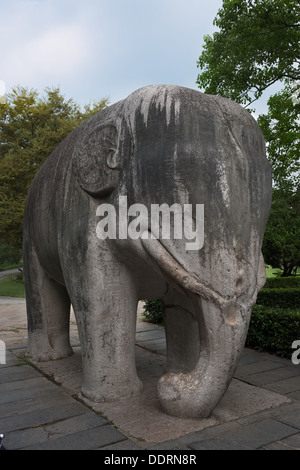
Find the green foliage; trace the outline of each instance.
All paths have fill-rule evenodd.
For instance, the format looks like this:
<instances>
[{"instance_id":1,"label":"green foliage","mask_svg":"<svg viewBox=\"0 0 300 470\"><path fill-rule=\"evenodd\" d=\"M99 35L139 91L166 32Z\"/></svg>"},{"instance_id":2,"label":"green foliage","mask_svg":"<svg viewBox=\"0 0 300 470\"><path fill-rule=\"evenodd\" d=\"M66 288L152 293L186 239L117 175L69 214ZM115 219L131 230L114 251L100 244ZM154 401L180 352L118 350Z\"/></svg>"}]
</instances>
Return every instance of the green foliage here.
<instances>
[{"instance_id":1,"label":"green foliage","mask_svg":"<svg viewBox=\"0 0 300 470\"><path fill-rule=\"evenodd\" d=\"M143 315L147 321L148 321L155 324L161 323L163 322L162 309L162 305L160 300L153 300L149 301L150 300L146 301L145 302L143 309Z\"/></svg>"},{"instance_id":2,"label":"green foliage","mask_svg":"<svg viewBox=\"0 0 300 470\"><path fill-rule=\"evenodd\" d=\"M72 99L66 100L60 93L59 88L46 88L44 97L40 97L36 91L17 86L7 97L6 103L0 103L0 242L13 247L16 255L20 257L22 241L22 226L25 201L29 187L36 173L45 160L60 142L65 137L82 122L96 112L104 108L108 103L107 98L101 101L85 107L83 111Z\"/></svg>"},{"instance_id":3,"label":"green foliage","mask_svg":"<svg viewBox=\"0 0 300 470\"><path fill-rule=\"evenodd\" d=\"M270 97L268 101L268 113L258 117L258 122L263 132L267 145L268 159L272 166L273 181L276 187L290 192L292 188L299 186L300 158L300 142L299 138L300 132L300 122L298 118L300 110L300 103L293 103L292 99L293 89L289 84L283 90Z\"/></svg>"},{"instance_id":4,"label":"green foliage","mask_svg":"<svg viewBox=\"0 0 300 470\"><path fill-rule=\"evenodd\" d=\"M299 112L300 108L299 91L299 42L300 38L299 7L297 0L223 0L222 8L217 13L214 23L219 29L213 36L205 36L203 49L197 65L201 70L197 80L198 85L207 93L215 94L227 97L247 107L262 96L263 92L274 83L282 83L282 90L268 99L268 112L257 119L263 132L267 145L267 156L272 166L274 186L273 203L265 234L263 253L267 263L282 270L284 276L290 276L300 264L299 233L300 222L299 205L300 194L299 179L300 166L299 149Z\"/></svg>"},{"instance_id":5,"label":"green foliage","mask_svg":"<svg viewBox=\"0 0 300 470\"><path fill-rule=\"evenodd\" d=\"M272 352L284 357L290 358L293 352L291 346L294 341L300 338L300 278L294 277L278 277L267 279L266 286L258 294L257 299L257 303L253 308L246 342L246 346L253 347L259 350Z\"/></svg>"},{"instance_id":6,"label":"green foliage","mask_svg":"<svg viewBox=\"0 0 300 470\"><path fill-rule=\"evenodd\" d=\"M264 288L258 293L257 300L257 304L266 306L284 308L291 309L296 308L300 308L300 288Z\"/></svg>"},{"instance_id":7,"label":"green foliage","mask_svg":"<svg viewBox=\"0 0 300 470\"><path fill-rule=\"evenodd\" d=\"M198 62L198 67L202 70L197 79L200 88L204 88L206 93L222 95L240 103L246 105L259 98L265 89L277 81L290 80L296 80L299 76L298 64L299 60L299 25L298 10L299 6L297 0L223 0L223 4L213 23L220 29L211 36L205 35L203 50Z\"/></svg>"},{"instance_id":8,"label":"green foliage","mask_svg":"<svg viewBox=\"0 0 300 470\"><path fill-rule=\"evenodd\" d=\"M295 340L300 338L300 310L294 310L274 308L260 305L255 305L253 308L249 329L246 342L246 347L253 347L261 351L267 350L265 351L273 352L280 356L290 358L292 354L291 345Z\"/></svg>"},{"instance_id":9,"label":"green foliage","mask_svg":"<svg viewBox=\"0 0 300 470\"><path fill-rule=\"evenodd\" d=\"M264 287L264 289L270 289L274 288L277 289L292 288L296 288L300 289L300 276L296 277L297 276L292 276L290 277L281 277L267 278L266 283Z\"/></svg>"},{"instance_id":10,"label":"green foliage","mask_svg":"<svg viewBox=\"0 0 300 470\"><path fill-rule=\"evenodd\" d=\"M300 295L300 289L264 289L260 292L267 291L266 300L271 303L275 300L274 305L279 304L284 305L284 309L273 306L261 305L256 304L253 308L246 343L246 347L252 347L260 351L267 351L275 353L280 356L290 358L292 353L291 346L294 340L300 338L300 311L299 307ZM146 319L152 323L162 323L162 306L159 300L153 301L146 301L144 308L144 315ZM268 293L276 291L277 298L271 296L273 295ZM295 301L291 300L296 291ZM286 308L288 304L292 308ZM298 308L295 307L297 302Z\"/></svg>"},{"instance_id":11,"label":"green foliage","mask_svg":"<svg viewBox=\"0 0 300 470\"><path fill-rule=\"evenodd\" d=\"M297 191L278 189L274 189L271 210L265 231L262 250L264 256L265 262L273 266L282 270L282 275L286 277L296 272L298 266L300 266L300 189Z\"/></svg>"},{"instance_id":12,"label":"green foliage","mask_svg":"<svg viewBox=\"0 0 300 470\"><path fill-rule=\"evenodd\" d=\"M10 266L20 265L21 264L21 260L19 255L13 247L6 244L0 244L0 269L9 269Z\"/></svg>"}]
</instances>

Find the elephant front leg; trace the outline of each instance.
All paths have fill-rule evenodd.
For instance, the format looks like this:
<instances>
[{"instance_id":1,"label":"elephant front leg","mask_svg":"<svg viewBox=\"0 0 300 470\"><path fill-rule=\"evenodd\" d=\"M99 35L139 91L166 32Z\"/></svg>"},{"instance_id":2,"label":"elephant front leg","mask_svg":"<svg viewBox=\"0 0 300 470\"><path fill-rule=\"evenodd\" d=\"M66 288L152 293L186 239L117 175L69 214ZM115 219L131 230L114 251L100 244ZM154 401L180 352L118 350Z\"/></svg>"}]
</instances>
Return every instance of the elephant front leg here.
<instances>
[{"instance_id":1,"label":"elephant front leg","mask_svg":"<svg viewBox=\"0 0 300 470\"><path fill-rule=\"evenodd\" d=\"M81 391L84 396L94 402L112 401L133 396L141 392L142 384L137 375L135 361L135 339L137 300L135 292L127 272L121 269L118 274L100 273L92 279L85 283L85 290L80 296L74 295L72 302L77 321L81 345L83 376L82 387Z\"/></svg>"}]
</instances>

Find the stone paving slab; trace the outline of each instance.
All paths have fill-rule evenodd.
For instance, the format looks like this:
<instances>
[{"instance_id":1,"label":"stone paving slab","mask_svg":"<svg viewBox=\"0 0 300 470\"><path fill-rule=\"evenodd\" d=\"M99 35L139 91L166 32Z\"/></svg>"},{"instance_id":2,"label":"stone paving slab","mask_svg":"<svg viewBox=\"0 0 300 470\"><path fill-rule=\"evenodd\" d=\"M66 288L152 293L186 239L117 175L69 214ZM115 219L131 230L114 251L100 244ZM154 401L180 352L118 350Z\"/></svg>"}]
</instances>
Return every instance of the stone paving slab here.
<instances>
[{"instance_id":1,"label":"stone paving slab","mask_svg":"<svg viewBox=\"0 0 300 470\"><path fill-rule=\"evenodd\" d=\"M40 377L40 374L33 368L27 365L25 365L21 367L16 366L1 368L0 381L0 386L1 388L1 384L6 384L12 382L10 381L18 382L20 381L21 385L23 380L32 378L36 378Z\"/></svg>"},{"instance_id":2,"label":"stone paving slab","mask_svg":"<svg viewBox=\"0 0 300 470\"><path fill-rule=\"evenodd\" d=\"M295 390L297 391L288 393L288 397L291 399L297 400L300 401L300 390Z\"/></svg>"},{"instance_id":3,"label":"stone paving slab","mask_svg":"<svg viewBox=\"0 0 300 470\"><path fill-rule=\"evenodd\" d=\"M176 450L184 448L198 450L252 450L264 448L270 444L274 445L274 448L281 448L287 450L284 444L288 435L294 439L295 444L300 436L298 424L295 427L293 422L287 423L282 422L282 418L288 410L289 405L284 405L280 407L282 415L276 417L276 412L273 410L262 413L258 413L247 418L241 419L205 429L197 433L192 433L177 439L160 443L150 447L149 450ZM292 450L300 450L300 447L295 446ZM300 403L297 404L299 409Z\"/></svg>"},{"instance_id":4,"label":"stone paving slab","mask_svg":"<svg viewBox=\"0 0 300 470\"><path fill-rule=\"evenodd\" d=\"M277 420L281 422L285 422L289 425L289 418L294 415L298 416L300 409L300 401L294 401L281 406L277 407L257 413L250 414L247 416L238 419L237 421L239 424L246 425L254 423L261 420L268 419L273 419Z\"/></svg>"},{"instance_id":5,"label":"stone paving slab","mask_svg":"<svg viewBox=\"0 0 300 470\"><path fill-rule=\"evenodd\" d=\"M107 422L104 419L88 411L86 413L53 423L43 425L38 427L25 429L9 433L6 437L6 444L7 448L12 450L16 448L21 449L31 446L37 446L59 437L74 433L83 432L87 430L101 426Z\"/></svg>"},{"instance_id":6,"label":"stone paving slab","mask_svg":"<svg viewBox=\"0 0 300 470\"><path fill-rule=\"evenodd\" d=\"M275 441L281 440L287 437L297 434L297 430L295 428L271 419L267 420L263 420L226 433L226 435L222 434L214 439L206 439L193 443L189 447L192 449L197 450L214 449L218 448L220 450L235 450L258 449L263 447Z\"/></svg>"},{"instance_id":7,"label":"stone paving slab","mask_svg":"<svg viewBox=\"0 0 300 470\"><path fill-rule=\"evenodd\" d=\"M285 366L282 364L278 364L274 362L274 366L272 369L266 368L264 362L267 361L262 361L259 365L257 373L247 375L239 376L238 377L245 380L253 385L260 386L266 386L273 383L281 381L286 381L286 379L295 378L296 386L299 379L299 375L298 366L295 365Z\"/></svg>"},{"instance_id":8,"label":"stone paving slab","mask_svg":"<svg viewBox=\"0 0 300 470\"><path fill-rule=\"evenodd\" d=\"M54 438L42 443L29 446L28 445L25 450L96 450L104 446L122 441L126 439L121 433L110 425L106 424L101 426L90 429L86 429L83 431L71 433L59 438Z\"/></svg>"},{"instance_id":9,"label":"stone paving slab","mask_svg":"<svg viewBox=\"0 0 300 470\"><path fill-rule=\"evenodd\" d=\"M235 372L235 377L240 378L244 378L242 377L248 376L248 379L255 374L259 375L258 374L262 371L264 376L266 372L267 371L271 371L274 369L280 369L285 368L285 364L275 362L271 360L260 360L258 364L257 361L246 364L239 364ZM280 370L281 374L282 370Z\"/></svg>"},{"instance_id":10,"label":"stone paving slab","mask_svg":"<svg viewBox=\"0 0 300 470\"><path fill-rule=\"evenodd\" d=\"M0 431L5 434L4 444L9 449L99 449L107 451L166 450L187 450L195 452L201 449L235 449L300 450L300 366L293 366L290 360L248 349L244 350L233 381L219 406L208 420L184 420L165 415L162 411L156 395L156 383L164 371L166 350L164 328L143 322L137 323L136 348L136 358L139 374L145 385L144 394L137 398L112 404L93 404L80 396L81 367L80 348L76 324L72 318L71 333L75 354L67 360L29 365L22 361L22 356L26 351L26 334L23 328L24 322L25 303L5 299L0 306L0 337L4 332L8 342L7 363L0 366Z\"/></svg>"},{"instance_id":11,"label":"stone paving slab","mask_svg":"<svg viewBox=\"0 0 300 470\"><path fill-rule=\"evenodd\" d=\"M295 434L287 438L275 443L273 443L274 448L276 448L276 445L284 445L289 447L289 450L300 450L300 433L296 434ZM276 450L280 450L278 446Z\"/></svg>"},{"instance_id":12,"label":"stone paving slab","mask_svg":"<svg viewBox=\"0 0 300 470\"><path fill-rule=\"evenodd\" d=\"M299 373L297 376L281 380L277 380L271 383L264 385L264 388L284 395L289 396L290 393L295 392L299 392L300 384L300 378Z\"/></svg>"},{"instance_id":13,"label":"stone paving slab","mask_svg":"<svg viewBox=\"0 0 300 470\"><path fill-rule=\"evenodd\" d=\"M102 413L127 435L137 440L143 440L144 446L165 440L173 439L182 435L246 416L252 413L279 406L291 401L284 396L258 388L244 382L234 379L224 397L210 418L201 420L187 419L182 419L166 415L160 407L156 389L158 379L164 373L165 361L165 356L148 351L137 346L136 351L137 371L144 384L144 391L139 397L107 403L96 404L83 397L80 392L81 378L81 367L80 348L75 349L75 355L62 360L36 364L39 368L56 382L62 385L64 389L71 393L75 393L90 407Z\"/></svg>"},{"instance_id":14,"label":"stone paving slab","mask_svg":"<svg viewBox=\"0 0 300 470\"><path fill-rule=\"evenodd\" d=\"M11 405L17 407L19 402L22 404L26 399L26 403L29 403L30 399L33 403L33 406L40 397L43 397L43 401L47 395L56 395L62 393L59 389L45 378L41 376L35 379L30 378L20 381L10 382L0 386L0 407L4 407L7 411Z\"/></svg>"},{"instance_id":15,"label":"stone paving slab","mask_svg":"<svg viewBox=\"0 0 300 470\"><path fill-rule=\"evenodd\" d=\"M8 450L21 449L95 449L122 441L128 438L108 424L106 420L69 395L63 389L47 379L34 369L28 365L12 366L0 370L1 377L0 392L0 430L5 433L5 445ZM5 372L5 379L1 374Z\"/></svg>"}]
</instances>

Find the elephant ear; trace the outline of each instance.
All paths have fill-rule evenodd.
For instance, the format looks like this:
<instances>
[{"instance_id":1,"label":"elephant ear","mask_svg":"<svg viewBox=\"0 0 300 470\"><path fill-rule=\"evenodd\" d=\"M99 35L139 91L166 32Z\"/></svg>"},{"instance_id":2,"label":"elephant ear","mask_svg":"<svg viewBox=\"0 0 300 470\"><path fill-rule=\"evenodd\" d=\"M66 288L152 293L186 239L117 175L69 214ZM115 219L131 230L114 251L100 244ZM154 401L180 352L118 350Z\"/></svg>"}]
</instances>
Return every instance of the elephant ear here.
<instances>
[{"instance_id":1,"label":"elephant ear","mask_svg":"<svg viewBox=\"0 0 300 470\"><path fill-rule=\"evenodd\" d=\"M96 128L86 136L80 144L75 150L74 159L75 170L78 182L83 189L91 195L103 197L111 193L117 185L119 181L121 166L121 161L119 157L118 146L118 133L116 127L110 123Z\"/></svg>"}]
</instances>

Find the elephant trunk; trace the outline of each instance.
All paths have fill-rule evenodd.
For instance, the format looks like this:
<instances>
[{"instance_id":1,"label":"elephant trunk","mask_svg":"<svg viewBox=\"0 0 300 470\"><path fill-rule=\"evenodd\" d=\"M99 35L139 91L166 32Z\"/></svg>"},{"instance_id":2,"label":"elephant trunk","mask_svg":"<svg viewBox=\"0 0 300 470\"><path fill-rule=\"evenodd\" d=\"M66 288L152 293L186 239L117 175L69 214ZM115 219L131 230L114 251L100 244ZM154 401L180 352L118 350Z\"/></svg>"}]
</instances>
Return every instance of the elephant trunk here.
<instances>
[{"instance_id":1,"label":"elephant trunk","mask_svg":"<svg viewBox=\"0 0 300 470\"><path fill-rule=\"evenodd\" d=\"M168 414L180 417L208 417L225 393L235 370L245 343L251 314L251 306L255 303L256 291L246 299L244 295L227 300L192 276L176 262L159 241L144 237L142 241L144 247L150 256L154 259L166 278L170 280L174 287L189 297L193 304L196 317L198 322L200 343L198 350L200 355L192 371L178 373L170 372L161 377L158 386L158 393L162 406Z\"/></svg>"},{"instance_id":2,"label":"elephant trunk","mask_svg":"<svg viewBox=\"0 0 300 470\"><path fill-rule=\"evenodd\" d=\"M238 305L230 304L223 310L213 302L205 300L198 295L193 295L193 301L199 324L200 346L199 360L193 370L187 373L167 373L160 380L158 386L159 397L163 407L168 414L180 417L203 418L208 417L223 396L231 380L244 346L250 318L250 310L243 315L242 310Z\"/></svg>"}]
</instances>

